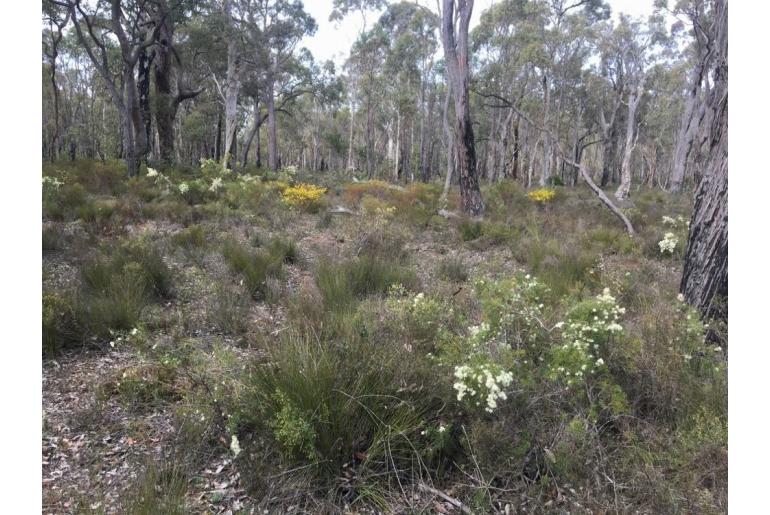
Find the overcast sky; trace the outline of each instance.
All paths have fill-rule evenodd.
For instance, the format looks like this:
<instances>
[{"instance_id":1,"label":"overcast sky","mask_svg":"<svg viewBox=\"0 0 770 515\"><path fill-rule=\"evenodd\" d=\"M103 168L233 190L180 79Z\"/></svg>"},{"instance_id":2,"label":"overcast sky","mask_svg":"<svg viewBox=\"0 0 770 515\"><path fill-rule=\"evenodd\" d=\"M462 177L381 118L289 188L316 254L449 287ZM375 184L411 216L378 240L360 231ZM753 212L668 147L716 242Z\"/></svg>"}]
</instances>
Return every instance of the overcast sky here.
<instances>
[{"instance_id":1,"label":"overcast sky","mask_svg":"<svg viewBox=\"0 0 770 515\"><path fill-rule=\"evenodd\" d=\"M339 66L343 63L363 24L363 20L360 14L354 13L345 18L342 22L328 22L332 7L332 0L304 0L305 8L315 19L318 25L318 30L313 37L306 38L305 45L313 54L318 61L334 60ZM636 16L647 16L653 12L653 0L607 0L612 9L614 18L620 12ZM477 24L481 13L497 0L476 0L471 22L471 29ZM418 0L419 3L435 10L436 6L436 0ZM372 13L367 16L366 22L369 27L377 20L378 15Z\"/></svg>"}]
</instances>

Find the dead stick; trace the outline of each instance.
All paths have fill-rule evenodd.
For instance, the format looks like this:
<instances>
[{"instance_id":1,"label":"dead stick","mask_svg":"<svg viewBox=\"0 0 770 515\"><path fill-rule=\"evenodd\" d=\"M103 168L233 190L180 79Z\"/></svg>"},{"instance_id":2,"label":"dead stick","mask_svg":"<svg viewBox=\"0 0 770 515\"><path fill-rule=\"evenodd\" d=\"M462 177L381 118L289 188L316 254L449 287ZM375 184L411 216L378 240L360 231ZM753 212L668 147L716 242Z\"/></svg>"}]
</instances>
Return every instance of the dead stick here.
<instances>
[{"instance_id":1,"label":"dead stick","mask_svg":"<svg viewBox=\"0 0 770 515\"><path fill-rule=\"evenodd\" d=\"M442 492L423 483L418 484L418 488L432 494L440 497L451 504L459 509L464 513L472 515L473 513L470 509L460 501Z\"/></svg>"}]
</instances>

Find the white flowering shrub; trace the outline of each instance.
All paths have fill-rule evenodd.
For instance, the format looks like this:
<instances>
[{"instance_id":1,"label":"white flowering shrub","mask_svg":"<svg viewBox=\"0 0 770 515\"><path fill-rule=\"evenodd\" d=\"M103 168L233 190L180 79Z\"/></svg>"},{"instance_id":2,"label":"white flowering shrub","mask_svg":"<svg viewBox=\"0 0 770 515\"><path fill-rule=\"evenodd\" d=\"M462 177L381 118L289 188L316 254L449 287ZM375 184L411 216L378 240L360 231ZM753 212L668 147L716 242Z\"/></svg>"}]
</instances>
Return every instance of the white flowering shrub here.
<instances>
[{"instance_id":1,"label":"white flowering shrub","mask_svg":"<svg viewBox=\"0 0 770 515\"><path fill-rule=\"evenodd\" d=\"M675 229L689 228L690 222L680 215L675 218L667 216L662 216L662 224L667 225Z\"/></svg>"},{"instance_id":2,"label":"white flowering shrub","mask_svg":"<svg viewBox=\"0 0 770 515\"><path fill-rule=\"evenodd\" d=\"M215 193L222 189L224 185L223 186L223 181L221 177L217 177L212 180L212 184L209 186L208 190Z\"/></svg>"},{"instance_id":3,"label":"white flowering shrub","mask_svg":"<svg viewBox=\"0 0 770 515\"><path fill-rule=\"evenodd\" d=\"M658 244L661 253L666 253L673 254L679 242L678 238L675 234L671 232L667 232L662 240Z\"/></svg>"},{"instance_id":4,"label":"white flowering shrub","mask_svg":"<svg viewBox=\"0 0 770 515\"><path fill-rule=\"evenodd\" d=\"M215 176L222 175L230 171L222 167L220 163L213 159L209 159L201 158L200 163L200 168L202 173L207 176Z\"/></svg>"},{"instance_id":5,"label":"white flowering shrub","mask_svg":"<svg viewBox=\"0 0 770 515\"><path fill-rule=\"evenodd\" d=\"M44 194L46 193L58 191L64 182L57 178L49 176L42 176L42 185Z\"/></svg>"},{"instance_id":6,"label":"white flowering shrub","mask_svg":"<svg viewBox=\"0 0 770 515\"><path fill-rule=\"evenodd\" d=\"M551 376L556 379L564 381L567 385L582 384L588 376L595 373L606 365L603 356L608 356L608 346L614 341L615 337L624 331L620 323L625 312L625 308L619 306L607 287L603 292L595 298L584 301L578 304L568 313L566 321L556 325L562 329L563 344L553 350L549 365Z\"/></svg>"},{"instance_id":7,"label":"white flowering shrub","mask_svg":"<svg viewBox=\"0 0 770 515\"><path fill-rule=\"evenodd\" d=\"M390 313L395 315L396 323L400 325L400 329L407 331L408 337L414 341L431 343L440 337L440 333L444 333L447 327L452 321L455 314L453 308L437 297L420 292L415 294L409 294L401 284L391 286L388 292L387 305Z\"/></svg>"},{"instance_id":8,"label":"white flowering shrub","mask_svg":"<svg viewBox=\"0 0 770 515\"><path fill-rule=\"evenodd\" d=\"M482 363L456 366L454 370L455 381L454 386L457 396L457 400L477 408L483 408L486 412L491 413L498 408L499 402L508 399L505 389L513 383L513 373L503 370L501 366L495 363Z\"/></svg>"},{"instance_id":9,"label":"white flowering shrub","mask_svg":"<svg viewBox=\"0 0 770 515\"><path fill-rule=\"evenodd\" d=\"M476 295L480 303L485 324L479 328L476 337L486 340L496 340L499 344L515 348L529 347L537 343L544 333L542 321L544 305L541 298L548 290L529 274L519 274L513 278L500 281L477 280L475 284Z\"/></svg>"},{"instance_id":10,"label":"white flowering shrub","mask_svg":"<svg viewBox=\"0 0 770 515\"><path fill-rule=\"evenodd\" d=\"M178 184L177 188L181 196L191 205L203 203L208 199L210 190L206 183L201 178L189 181L184 181Z\"/></svg>"}]
</instances>

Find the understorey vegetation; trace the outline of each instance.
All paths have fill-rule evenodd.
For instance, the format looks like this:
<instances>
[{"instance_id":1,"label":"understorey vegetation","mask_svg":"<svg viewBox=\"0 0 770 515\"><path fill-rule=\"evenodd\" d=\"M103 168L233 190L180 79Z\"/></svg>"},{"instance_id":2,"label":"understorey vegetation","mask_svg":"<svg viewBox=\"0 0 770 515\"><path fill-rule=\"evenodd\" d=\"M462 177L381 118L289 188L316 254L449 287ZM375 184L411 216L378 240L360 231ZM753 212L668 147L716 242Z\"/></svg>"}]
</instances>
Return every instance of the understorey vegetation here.
<instances>
[{"instance_id":1,"label":"understorey vegetation","mask_svg":"<svg viewBox=\"0 0 770 515\"><path fill-rule=\"evenodd\" d=\"M44 503L89 512L157 513L254 512L565 512L721 513L727 510L727 350L724 324L705 320L678 294L689 201L658 190L639 188L627 213L638 232L630 237L587 187L554 187L529 193L513 180L481 185L486 207L484 219L440 216L440 184L416 184L396 188L377 181L351 182L344 173L235 172L218 169L142 169L139 176L126 180L122 163L79 161L44 165L43 245L44 475ZM57 475L57 465L68 460L77 437L87 442L69 474ZM65 395L82 374L88 377L88 389L73 402ZM444 205L457 211L460 197L451 191ZM121 480L82 483L110 474Z\"/></svg>"}]
</instances>

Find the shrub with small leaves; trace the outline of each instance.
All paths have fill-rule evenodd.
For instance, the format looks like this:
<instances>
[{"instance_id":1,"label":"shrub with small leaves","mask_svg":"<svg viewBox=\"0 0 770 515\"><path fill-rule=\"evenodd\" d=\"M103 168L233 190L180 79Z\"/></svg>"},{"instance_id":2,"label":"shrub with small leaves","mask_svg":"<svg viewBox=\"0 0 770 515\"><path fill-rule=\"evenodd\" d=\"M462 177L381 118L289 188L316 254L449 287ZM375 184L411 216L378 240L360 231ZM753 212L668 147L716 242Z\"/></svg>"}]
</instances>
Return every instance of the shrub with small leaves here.
<instances>
[{"instance_id":1,"label":"shrub with small leaves","mask_svg":"<svg viewBox=\"0 0 770 515\"><path fill-rule=\"evenodd\" d=\"M290 206L310 212L317 212L320 207L322 198L326 192L326 188L304 183L302 183L285 188L281 193L283 201Z\"/></svg>"},{"instance_id":2,"label":"shrub with small leaves","mask_svg":"<svg viewBox=\"0 0 770 515\"><path fill-rule=\"evenodd\" d=\"M540 204L544 204L548 203L554 199L556 194L555 190L546 188L541 188L528 193L527 196L533 201Z\"/></svg>"},{"instance_id":3,"label":"shrub with small leaves","mask_svg":"<svg viewBox=\"0 0 770 515\"><path fill-rule=\"evenodd\" d=\"M552 378L565 381L567 385L582 384L588 376L605 367L605 358L609 353L608 346L614 342L615 337L623 332L623 328L619 323L625 313L625 308L619 306L607 287L596 298L583 301L571 309L565 322L556 325L563 330L563 344L553 350L549 366Z\"/></svg>"},{"instance_id":4,"label":"shrub with small leaves","mask_svg":"<svg viewBox=\"0 0 770 515\"><path fill-rule=\"evenodd\" d=\"M308 420L311 414L302 412L292 404L291 400L279 390L276 394L276 399L279 409L269 424L273 430L276 441L280 444L284 452L297 458L305 458L312 461L316 458L315 445L317 437L314 429Z\"/></svg>"}]
</instances>

